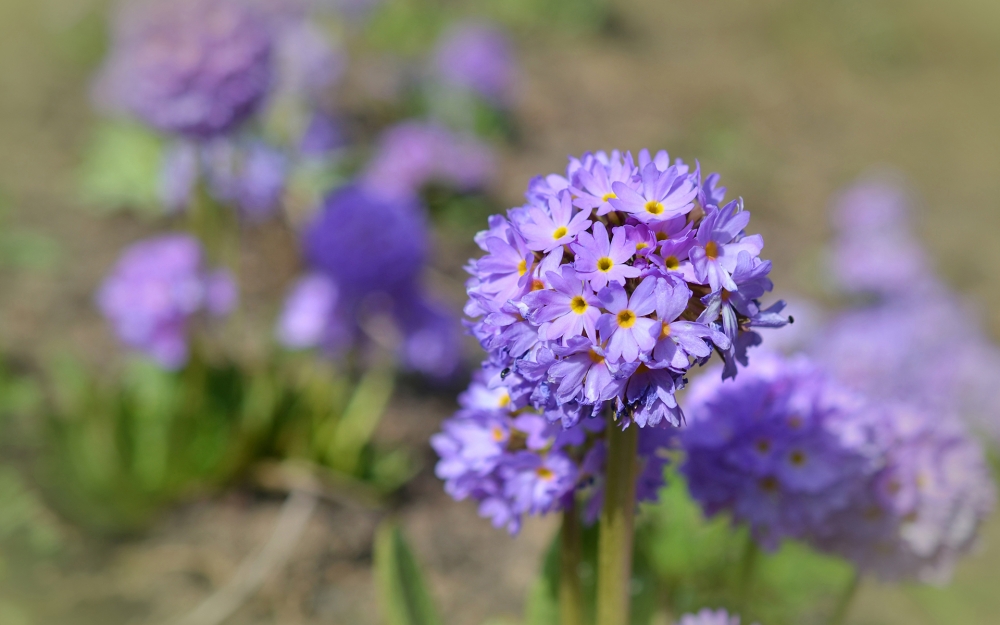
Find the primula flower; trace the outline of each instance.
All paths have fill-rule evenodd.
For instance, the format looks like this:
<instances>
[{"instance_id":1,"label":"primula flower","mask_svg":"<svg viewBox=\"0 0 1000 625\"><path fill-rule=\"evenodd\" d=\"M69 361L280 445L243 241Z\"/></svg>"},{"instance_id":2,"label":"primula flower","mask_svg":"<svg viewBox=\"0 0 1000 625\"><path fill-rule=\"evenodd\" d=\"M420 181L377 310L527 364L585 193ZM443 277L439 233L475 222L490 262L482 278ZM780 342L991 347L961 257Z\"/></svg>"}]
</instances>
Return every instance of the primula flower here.
<instances>
[{"instance_id":1,"label":"primula flower","mask_svg":"<svg viewBox=\"0 0 1000 625\"><path fill-rule=\"evenodd\" d=\"M627 233L623 227L613 228L613 237L609 240L607 229L603 222L597 221L593 227L593 233L581 232L571 248L577 256L575 267L583 278L590 281L591 287L596 290L601 289L610 282L624 284L626 279L637 277L640 273L639 269L626 264L634 255L636 244L628 241Z\"/></svg>"},{"instance_id":2,"label":"primula flower","mask_svg":"<svg viewBox=\"0 0 1000 625\"><path fill-rule=\"evenodd\" d=\"M116 106L126 109L157 129L198 140L210 139L233 131L260 108L273 83L275 35L266 18L252 3L239 0L135 0L126 5L116 25L110 56L103 71L98 88Z\"/></svg>"},{"instance_id":3,"label":"primula flower","mask_svg":"<svg viewBox=\"0 0 1000 625\"><path fill-rule=\"evenodd\" d=\"M742 236L742 231L749 222L750 216L749 212L743 210L742 201L734 200L721 209L709 208L697 231L696 243L689 253L694 269L696 279L702 284L708 284L713 292L723 288L732 292L738 289L731 276L736 267L740 252L746 251L753 257L758 257L763 246L763 240L760 235Z\"/></svg>"},{"instance_id":4,"label":"primula flower","mask_svg":"<svg viewBox=\"0 0 1000 625\"><path fill-rule=\"evenodd\" d=\"M663 172L659 171L654 163L649 163L641 172L641 188L635 189L623 182L613 182L612 187L616 197L608 200L615 209L631 214L634 218L643 223L663 221L686 214L693 209L693 200L697 194L697 188L689 178L681 173L677 167L672 167Z\"/></svg>"},{"instance_id":5,"label":"primula flower","mask_svg":"<svg viewBox=\"0 0 1000 625\"><path fill-rule=\"evenodd\" d=\"M655 334L651 331L657 324L655 320L648 317L656 309L656 278L648 277L640 283L630 297L621 285L613 284L599 292L600 302L607 311L598 321L598 329L607 342L607 354L614 362L622 358L627 362L633 362L638 359L640 352L646 352L655 346Z\"/></svg>"},{"instance_id":6,"label":"primula flower","mask_svg":"<svg viewBox=\"0 0 1000 625\"><path fill-rule=\"evenodd\" d=\"M546 274L550 288L534 292L526 296L525 301L532 310L531 321L540 325L539 335L546 340L561 340L564 344L570 339L584 333L593 340L597 339L596 323L601 315L600 304L597 297L585 282L580 278L572 267L563 267L560 275L553 272Z\"/></svg>"},{"instance_id":7,"label":"primula flower","mask_svg":"<svg viewBox=\"0 0 1000 625\"><path fill-rule=\"evenodd\" d=\"M687 459L683 467L692 494L709 516L728 511L737 521L747 523L756 540L769 549L775 549L784 538L814 539L825 534L836 524L835 515L846 509L866 480L876 473L879 465L875 415L862 398L849 392L804 358L788 360L764 353L733 381L722 381L716 376L704 375L693 384L687 399L688 426L681 435Z\"/></svg>"},{"instance_id":8,"label":"primula flower","mask_svg":"<svg viewBox=\"0 0 1000 625\"><path fill-rule=\"evenodd\" d=\"M780 302L765 309L757 299L770 289L770 264L759 259L760 238L743 234L747 214L733 215L737 204L720 211L716 205L722 198L715 176L703 181L699 170L661 154L640 153L639 167L631 154L610 151L570 158L565 173L533 177L526 192L527 204L490 218L488 228L474 237L484 256L468 263L467 328L487 352L479 378L462 398L463 408L453 417L485 428L475 411L545 421L555 434L549 446L531 450L527 434L513 424L504 462L486 476L462 468L462 441L450 436L435 441L450 492L478 500L481 514L516 533L524 515L558 511L575 498L583 500L584 518L593 518L602 498L606 422L622 428L639 427L640 478L637 484L637 499L654 499L674 428L685 417L676 396L692 368L706 363L714 349L730 363L747 363L747 348L762 341L754 328L784 326ZM689 252L712 241L721 252L697 270ZM710 289L708 276L723 272L733 285L732 290ZM703 242L697 239L710 215Z\"/></svg>"},{"instance_id":9,"label":"primula flower","mask_svg":"<svg viewBox=\"0 0 1000 625\"><path fill-rule=\"evenodd\" d=\"M178 369L188 361L188 330L192 319L203 311L217 317L227 315L236 305L236 288L230 274L224 270L210 271L204 267L203 252L199 242L190 235L163 235L137 243L125 250L111 273L104 281L97 295L97 304L124 343L148 355L166 369Z\"/></svg>"},{"instance_id":10,"label":"primula flower","mask_svg":"<svg viewBox=\"0 0 1000 625\"><path fill-rule=\"evenodd\" d=\"M519 230L525 237L528 249L546 252L574 241L579 234L588 229L591 224L588 211L577 212L574 216L570 193L564 191L556 197L548 199L548 210L536 206L529 209L527 222L520 225Z\"/></svg>"},{"instance_id":11,"label":"primula flower","mask_svg":"<svg viewBox=\"0 0 1000 625\"><path fill-rule=\"evenodd\" d=\"M433 66L438 78L447 85L472 92L497 105L505 105L510 103L515 75L513 51L504 33L490 25L478 23L462 23L453 27L444 34L434 53Z\"/></svg>"},{"instance_id":12,"label":"primula flower","mask_svg":"<svg viewBox=\"0 0 1000 625\"><path fill-rule=\"evenodd\" d=\"M714 611L706 608L696 613L688 614L683 615L677 623L677 625L740 625L740 617L736 615L730 615L726 610L722 609Z\"/></svg>"},{"instance_id":13,"label":"primula flower","mask_svg":"<svg viewBox=\"0 0 1000 625\"><path fill-rule=\"evenodd\" d=\"M278 338L288 348L319 347L332 356L356 345L363 345L372 337L380 344L397 340L400 360L405 367L433 376L446 377L455 370L460 356L459 341L451 315L427 296L419 283L426 256L428 236L419 206L411 203L387 201L373 196L360 186L348 185L329 195L318 213L303 231L303 249L311 274L297 286L288 299L278 329ZM387 336L376 335L386 324L370 324L373 317L388 319L402 337L388 331Z\"/></svg>"}]
</instances>

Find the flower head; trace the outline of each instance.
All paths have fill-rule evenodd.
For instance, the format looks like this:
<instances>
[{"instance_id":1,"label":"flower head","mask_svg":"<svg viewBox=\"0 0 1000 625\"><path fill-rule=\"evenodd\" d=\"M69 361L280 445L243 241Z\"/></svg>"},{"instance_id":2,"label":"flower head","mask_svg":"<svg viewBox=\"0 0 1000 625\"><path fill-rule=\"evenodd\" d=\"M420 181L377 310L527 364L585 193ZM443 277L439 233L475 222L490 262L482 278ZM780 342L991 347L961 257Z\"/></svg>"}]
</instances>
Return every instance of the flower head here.
<instances>
[{"instance_id":1,"label":"flower head","mask_svg":"<svg viewBox=\"0 0 1000 625\"><path fill-rule=\"evenodd\" d=\"M102 77L103 87L112 101L159 130L201 140L228 133L241 124L261 106L273 82L274 33L264 17L251 3L238 0L137 0L126 6L116 27L111 53Z\"/></svg>"},{"instance_id":2,"label":"flower head","mask_svg":"<svg viewBox=\"0 0 1000 625\"><path fill-rule=\"evenodd\" d=\"M696 613L688 614L683 615L677 623L677 625L740 625L740 617L736 615L730 615L726 610L722 609L714 611L706 608Z\"/></svg>"},{"instance_id":3,"label":"flower head","mask_svg":"<svg viewBox=\"0 0 1000 625\"><path fill-rule=\"evenodd\" d=\"M434 54L433 65L438 78L447 85L474 93L495 104L504 105L510 103L515 75L513 52L510 44L503 32L492 26L480 23L460 23L446 32L438 44Z\"/></svg>"},{"instance_id":4,"label":"flower head","mask_svg":"<svg viewBox=\"0 0 1000 625\"><path fill-rule=\"evenodd\" d=\"M148 355L165 368L178 369L188 360L188 332L192 318L203 311L216 317L228 314L236 305L235 285L227 271L209 271L204 265L202 249L197 240L187 235L167 235L135 243L125 251L97 293L97 304L124 343Z\"/></svg>"}]
</instances>

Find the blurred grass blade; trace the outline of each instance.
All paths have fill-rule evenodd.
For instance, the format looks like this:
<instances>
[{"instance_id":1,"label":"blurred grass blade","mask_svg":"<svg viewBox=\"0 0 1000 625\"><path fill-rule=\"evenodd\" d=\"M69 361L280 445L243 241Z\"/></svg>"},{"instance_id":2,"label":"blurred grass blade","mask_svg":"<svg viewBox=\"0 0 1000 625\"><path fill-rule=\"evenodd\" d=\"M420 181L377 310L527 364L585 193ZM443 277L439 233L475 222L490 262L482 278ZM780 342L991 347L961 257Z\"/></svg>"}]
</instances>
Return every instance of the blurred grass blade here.
<instances>
[{"instance_id":1,"label":"blurred grass blade","mask_svg":"<svg viewBox=\"0 0 1000 625\"><path fill-rule=\"evenodd\" d=\"M360 381L349 402L336 429L336 433L329 450L327 459L332 466L348 474L355 473L363 449L370 440L377 426L393 392L395 376L390 367L377 367L368 371Z\"/></svg>"},{"instance_id":2,"label":"blurred grass blade","mask_svg":"<svg viewBox=\"0 0 1000 625\"><path fill-rule=\"evenodd\" d=\"M376 585L385 625L441 625L441 621L435 608L413 553L407 544L398 526L392 521L385 521L380 527L376 536L374 548L374 571Z\"/></svg>"}]
</instances>

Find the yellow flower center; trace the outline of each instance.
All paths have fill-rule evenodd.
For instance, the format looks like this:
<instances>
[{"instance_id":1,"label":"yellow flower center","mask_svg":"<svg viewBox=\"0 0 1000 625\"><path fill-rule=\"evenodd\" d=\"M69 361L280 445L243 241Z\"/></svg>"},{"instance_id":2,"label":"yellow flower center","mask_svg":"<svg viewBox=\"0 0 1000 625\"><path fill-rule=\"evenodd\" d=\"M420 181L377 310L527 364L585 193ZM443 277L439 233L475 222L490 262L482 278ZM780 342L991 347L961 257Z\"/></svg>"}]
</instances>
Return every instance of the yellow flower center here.
<instances>
[{"instance_id":1,"label":"yellow flower center","mask_svg":"<svg viewBox=\"0 0 1000 625\"><path fill-rule=\"evenodd\" d=\"M604 194L601 198L603 202L607 202L611 199L617 199L617 195L612 192L611 192Z\"/></svg>"},{"instance_id":2,"label":"yellow flower center","mask_svg":"<svg viewBox=\"0 0 1000 625\"><path fill-rule=\"evenodd\" d=\"M769 476L760 480L760 488L764 491L768 493L773 493L777 491L779 486L777 480L773 476Z\"/></svg>"},{"instance_id":3,"label":"yellow flower center","mask_svg":"<svg viewBox=\"0 0 1000 625\"><path fill-rule=\"evenodd\" d=\"M503 408L507 407L510 403L510 397L508 393L504 393L498 400L498 407Z\"/></svg>"},{"instance_id":4,"label":"yellow flower center","mask_svg":"<svg viewBox=\"0 0 1000 625\"><path fill-rule=\"evenodd\" d=\"M597 269L602 272L607 272L611 270L614 264L611 258L607 257L603 257L598 260L597 265Z\"/></svg>"},{"instance_id":5,"label":"yellow flower center","mask_svg":"<svg viewBox=\"0 0 1000 625\"><path fill-rule=\"evenodd\" d=\"M500 428L495 425L491 430L491 436L495 442L501 442L505 439L505 435L504 431Z\"/></svg>"},{"instance_id":6,"label":"yellow flower center","mask_svg":"<svg viewBox=\"0 0 1000 625\"><path fill-rule=\"evenodd\" d=\"M719 251L717 243L713 241L709 241L705 246L705 252L707 257L712 260L717 259Z\"/></svg>"},{"instance_id":7,"label":"yellow flower center","mask_svg":"<svg viewBox=\"0 0 1000 625\"><path fill-rule=\"evenodd\" d=\"M666 234L667 233L659 232L655 232L655 237L657 241L663 241L667 239L668 238Z\"/></svg>"},{"instance_id":8,"label":"yellow flower center","mask_svg":"<svg viewBox=\"0 0 1000 625\"><path fill-rule=\"evenodd\" d=\"M675 270L679 269L680 260L676 256L672 255L666 258L664 262L667 269L670 270Z\"/></svg>"},{"instance_id":9,"label":"yellow flower center","mask_svg":"<svg viewBox=\"0 0 1000 625\"><path fill-rule=\"evenodd\" d=\"M769 440L765 439L761 439L756 443L756 447L757 451L761 454L767 454L771 448L771 444Z\"/></svg>"},{"instance_id":10,"label":"yellow flower center","mask_svg":"<svg viewBox=\"0 0 1000 625\"><path fill-rule=\"evenodd\" d=\"M545 287L544 283L539 279L532 279L531 291L536 291L544 289Z\"/></svg>"},{"instance_id":11,"label":"yellow flower center","mask_svg":"<svg viewBox=\"0 0 1000 625\"><path fill-rule=\"evenodd\" d=\"M596 364L600 364L604 362L605 358L594 350L590 349L588 354L592 362Z\"/></svg>"},{"instance_id":12,"label":"yellow flower center","mask_svg":"<svg viewBox=\"0 0 1000 625\"><path fill-rule=\"evenodd\" d=\"M800 467L804 465L806 461L806 456L803 451L798 450L794 450L790 455L790 461L793 466Z\"/></svg>"},{"instance_id":13,"label":"yellow flower center","mask_svg":"<svg viewBox=\"0 0 1000 625\"><path fill-rule=\"evenodd\" d=\"M519 276L523 276L527 271L527 259L522 259L518 265L518 272Z\"/></svg>"},{"instance_id":14,"label":"yellow flower center","mask_svg":"<svg viewBox=\"0 0 1000 625\"><path fill-rule=\"evenodd\" d=\"M658 201L651 200L646 202L645 207L646 212L653 215L659 215L664 212L664 208L663 204Z\"/></svg>"},{"instance_id":15,"label":"yellow flower center","mask_svg":"<svg viewBox=\"0 0 1000 625\"><path fill-rule=\"evenodd\" d=\"M568 229L564 226L560 226L554 231L552 236L555 241L567 235Z\"/></svg>"},{"instance_id":16,"label":"yellow flower center","mask_svg":"<svg viewBox=\"0 0 1000 625\"><path fill-rule=\"evenodd\" d=\"M539 478L547 481L553 479L555 475L553 471L545 467L540 467L535 471Z\"/></svg>"},{"instance_id":17,"label":"yellow flower center","mask_svg":"<svg viewBox=\"0 0 1000 625\"><path fill-rule=\"evenodd\" d=\"M640 242L636 244L636 250L637 252L643 249L645 249L649 247L650 246L646 243L644 242Z\"/></svg>"},{"instance_id":18,"label":"yellow flower center","mask_svg":"<svg viewBox=\"0 0 1000 625\"><path fill-rule=\"evenodd\" d=\"M587 310L588 306L587 302L581 295L577 295L572 298L570 304L571 309L575 314L581 315Z\"/></svg>"},{"instance_id":19,"label":"yellow flower center","mask_svg":"<svg viewBox=\"0 0 1000 625\"><path fill-rule=\"evenodd\" d=\"M802 417L798 415L791 415L788 420L788 424L790 428L796 430L802 427L803 423Z\"/></svg>"},{"instance_id":20,"label":"yellow flower center","mask_svg":"<svg viewBox=\"0 0 1000 625\"><path fill-rule=\"evenodd\" d=\"M669 322L662 322L661 330L660 335L660 339L670 337L671 331Z\"/></svg>"},{"instance_id":21,"label":"yellow flower center","mask_svg":"<svg viewBox=\"0 0 1000 625\"><path fill-rule=\"evenodd\" d=\"M626 329L631 328L635 323L637 318L634 312L628 309L624 309L618 313L616 317L619 327Z\"/></svg>"}]
</instances>

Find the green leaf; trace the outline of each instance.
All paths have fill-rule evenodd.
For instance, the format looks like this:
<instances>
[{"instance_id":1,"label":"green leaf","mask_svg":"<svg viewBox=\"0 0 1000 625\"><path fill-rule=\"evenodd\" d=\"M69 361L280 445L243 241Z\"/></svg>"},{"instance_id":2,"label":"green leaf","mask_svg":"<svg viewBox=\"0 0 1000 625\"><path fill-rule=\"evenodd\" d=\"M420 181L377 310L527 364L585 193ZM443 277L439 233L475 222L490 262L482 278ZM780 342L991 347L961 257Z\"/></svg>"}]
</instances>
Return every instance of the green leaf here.
<instances>
[{"instance_id":1,"label":"green leaf","mask_svg":"<svg viewBox=\"0 0 1000 625\"><path fill-rule=\"evenodd\" d=\"M138 124L121 122L106 122L96 128L83 156L79 177L81 192L84 200L103 212L111 212L126 208L151 215L162 214L158 190L163 153L162 141L159 137Z\"/></svg>"},{"instance_id":2,"label":"green leaf","mask_svg":"<svg viewBox=\"0 0 1000 625\"><path fill-rule=\"evenodd\" d=\"M440 625L442 622L436 610L417 563L398 526L392 521L385 521L377 531L374 548L374 564L375 582L386 625Z\"/></svg>"}]
</instances>

